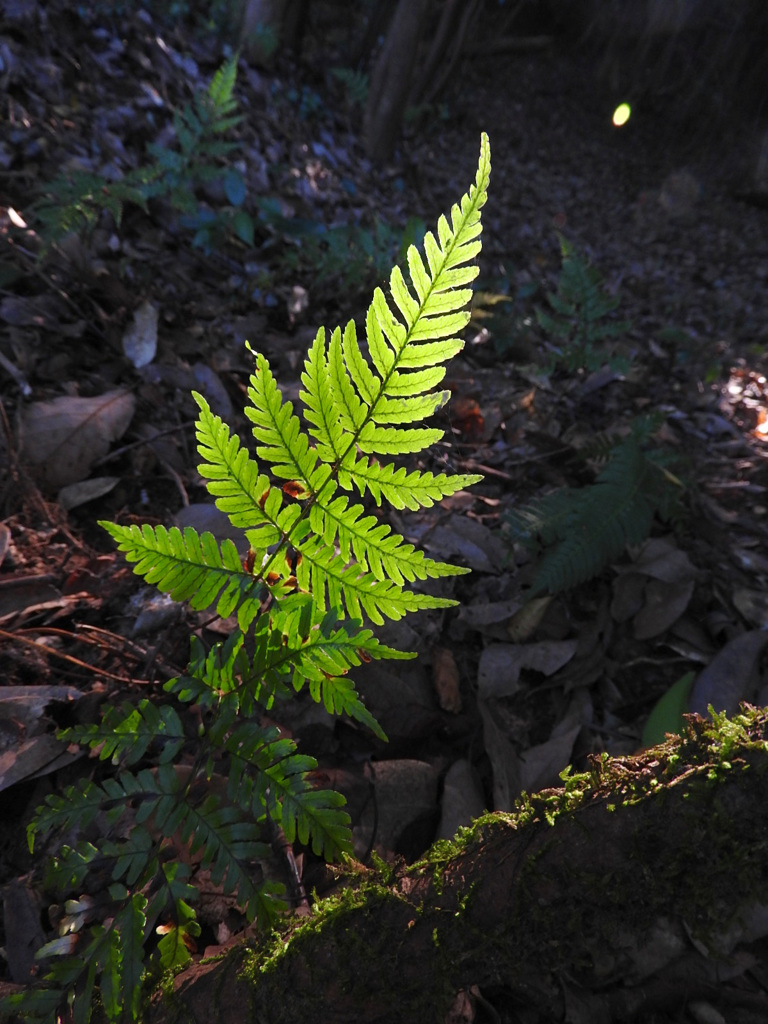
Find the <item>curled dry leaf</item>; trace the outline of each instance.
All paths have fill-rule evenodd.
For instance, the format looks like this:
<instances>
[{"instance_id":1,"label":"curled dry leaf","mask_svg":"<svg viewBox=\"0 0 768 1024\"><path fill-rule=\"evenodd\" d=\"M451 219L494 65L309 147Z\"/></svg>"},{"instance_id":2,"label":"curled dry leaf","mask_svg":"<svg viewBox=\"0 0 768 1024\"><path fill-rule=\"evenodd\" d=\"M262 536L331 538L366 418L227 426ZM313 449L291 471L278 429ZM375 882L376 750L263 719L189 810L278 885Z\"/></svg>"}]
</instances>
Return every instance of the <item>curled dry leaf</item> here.
<instances>
[{"instance_id":1,"label":"curled dry leaf","mask_svg":"<svg viewBox=\"0 0 768 1024\"><path fill-rule=\"evenodd\" d=\"M54 490L87 478L94 462L107 453L111 443L123 435L131 421L135 408L135 397L125 390L117 389L98 396L87 398L69 396L33 403L23 410L21 421L21 453L43 486Z\"/></svg>"}]
</instances>

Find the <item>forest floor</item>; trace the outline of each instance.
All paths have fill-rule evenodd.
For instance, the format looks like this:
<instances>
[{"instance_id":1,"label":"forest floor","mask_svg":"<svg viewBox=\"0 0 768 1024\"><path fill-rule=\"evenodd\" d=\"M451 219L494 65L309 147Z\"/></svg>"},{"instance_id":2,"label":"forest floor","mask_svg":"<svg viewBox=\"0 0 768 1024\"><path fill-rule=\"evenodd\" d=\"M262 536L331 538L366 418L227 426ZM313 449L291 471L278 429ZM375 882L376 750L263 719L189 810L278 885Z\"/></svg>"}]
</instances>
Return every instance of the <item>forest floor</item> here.
<instances>
[{"instance_id":1,"label":"forest floor","mask_svg":"<svg viewBox=\"0 0 768 1024\"><path fill-rule=\"evenodd\" d=\"M230 162L241 168L255 242L201 235L167 202L125 206L120 224L103 212L89 230L47 245L37 198L62 169L111 176L147 163L149 143L172 149L171 115L207 86L222 60L219 42L178 25L169 30L144 13L81 17L69 3L7 7L0 38L5 111L0 146L0 452L0 820L0 886L19 880L49 926L40 862L28 853L24 825L45 795L94 772L94 761L56 740L56 727L96 720L102 705L156 693L186 666L191 631L212 644L228 626L158 599L128 568L97 521L179 523L229 536L195 469L193 388L244 438L248 431L242 409L253 360L243 342L267 355L284 394L297 398L302 358L318 327L362 318L373 285L384 279L406 229L418 235L464 194L473 180L481 130L490 135L493 168L484 224L481 274L465 351L448 368L451 400L438 419L446 434L423 468L484 474L484 483L420 514L391 514L398 531L437 558L471 567L450 589L460 608L385 627L385 642L421 655L396 671L380 663L363 666L354 681L390 739L386 745L310 702L297 701L276 719L319 763L319 777L348 796L358 856L412 857L484 809L511 809L519 793L553 785L567 764L583 765L589 753L638 751L652 710L677 682L683 695L661 725L690 710L768 702L765 671L768 486L768 211L746 200L745 171L753 157L749 131L686 125L659 102L638 110L622 130L611 125L612 104L582 56L557 47L466 60L444 104L408 130L392 165L375 169L365 157L354 98L310 41L301 64L258 70L241 62L235 93L243 120L232 132ZM594 577L570 586L568 561L556 570L556 593L527 599L537 562L511 532L508 513L557 488L592 486L610 448L644 419L643 450L666 459L670 517L655 517L649 539L610 559ZM595 268L626 329L610 342L623 368L567 369L537 317L561 278L561 235ZM201 912L209 949L244 927L234 908L213 900ZM607 505L587 520L585 548L600 550ZM229 201L216 180L201 195L213 211ZM3 946L20 926L6 905ZM321 877L304 857L308 889Z\"/></svg>"}]
</instances>

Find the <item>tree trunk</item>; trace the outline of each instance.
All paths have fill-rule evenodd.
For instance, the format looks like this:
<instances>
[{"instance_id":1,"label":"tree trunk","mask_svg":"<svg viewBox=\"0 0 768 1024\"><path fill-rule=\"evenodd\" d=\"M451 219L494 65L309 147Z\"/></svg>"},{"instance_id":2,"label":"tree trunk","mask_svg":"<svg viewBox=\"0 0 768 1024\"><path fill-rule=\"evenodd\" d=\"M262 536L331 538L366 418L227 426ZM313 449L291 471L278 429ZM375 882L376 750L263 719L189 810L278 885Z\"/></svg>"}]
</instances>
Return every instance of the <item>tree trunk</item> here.
<instances>
[{"instance_id":1,"label":"tree trunk","mask_svg":"<svg viewBox=\"0 0 768 1024\"><path fill-rule=\"evenodd\" d=\"M752 1006L758 1019L768 1019L768 998L744 985L723 989L723 978L732 978L753 966L745 947L768 931L768 713L749 709L733 723L691 717L686 735L632 758L594 758L588 773L568 777L564 789L548 790L527 799L515 815L489 814L451 844L437 844L420 863L395 870L391 877L363 869L348 872L339 896L320 905L317 915L280 939L236 948L218 960L197 965L176 978L173 993L155 1000L149 1018L153 1024L212 1021L276 1024L442 1022L457 993L477 985L483 997L515 1007L527 1019L562 1020L582 1024L649 1018L657 1009L678 1009L688 1001L728 995Z\"/></svg>"},{"instance_id":2,"label":"tree trunk","mask_svg":"<svg viewBox=\"0 0 768 1024\"><path fill-rule=\"evenodd\" d=\"M431 0L400 0L371 76L365 115L365 132L368 154L372 161L381 162L391 158L410 92L415 62Z\"/></svg>"}]
</instances>

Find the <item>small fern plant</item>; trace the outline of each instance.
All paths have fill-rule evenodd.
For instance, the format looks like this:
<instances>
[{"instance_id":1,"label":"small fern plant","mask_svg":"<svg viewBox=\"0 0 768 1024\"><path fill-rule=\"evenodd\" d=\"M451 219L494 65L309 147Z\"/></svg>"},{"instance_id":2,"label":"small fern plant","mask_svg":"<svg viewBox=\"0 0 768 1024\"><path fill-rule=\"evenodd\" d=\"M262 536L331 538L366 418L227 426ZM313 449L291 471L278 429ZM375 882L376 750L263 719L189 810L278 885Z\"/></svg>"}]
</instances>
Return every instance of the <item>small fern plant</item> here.
<instances>
[{"instance_id":1,"label":"small fern plant","mask_svg":"<svg viewBox=\"0 0 768 1024\"><path fill-rule=\"evenodd\" d=\"M546 294L550 309L537 308L537 319L540 325L554 341L552 345L551 368L560 367L569 372L585 369L592 372L607 363L615 370L625 371L628 367L627 360L613 354L610 340L627 333L629 322L608 319L617 307L619 300L606 292L599 272L577 253L571 243L563 235L558 235L562 259L562 266L556 293Z\"/></svg>"},{"instance_id":2,"label":"small fern plant","mask_svg":"<svg viewBox=\"0 0 768 1024\"><path fill-rule=\"evenodd\" d=\"M445 374L445 363L464 346L458 336L467 322L490 170L489 140L483 135L476 181L461 201L424 239L424 256L412 245L407 252L408 277L396 266L389 277L390 298L377 288L366 316L366 346L360 344L353 321L329 336L320 328L304 364L302 397L306 427L282 396L265 356L256 353L246 409L256 443L256 460L197 394L200 470L217 505L247 536L251 548L243 563L233 543L185 529L103 523L137 573L175 599L238 621L230 637L208 650L194 637L187 673L165 684L166 699L110 707L99 724L67 729L60 735L116 767L46 799L28 829L30 847L39 835L55 830L68 837L48 872L51 885L79 896L66 905L61 936L38 951L52 963L42 987L11 998L12 1008L48 1021L64 1018L87 1024L96 993L109 1021L137 1020L148 979L187 964L199 927L192 905L197 895L189 859L174 853L170 838L187 847L225 892L234 894L248 917L269 925L283 906L278 886L260 879L254 863L266 855L268 838L277 831L330 859L352 852L350 821L341 794L314 788L309 773L317 764L266 719L276 699L306 691L332 714L346 714L383 738L381 728L359 698L348 672L363 660L413 657L381 644L362 620L377 624L419 609L448 607L456 602L412 589L408 584L467 571L426 557L351 497L351 491L402 510L428 507L481 478L396 468L388 458L423 451L443 434L422 422L442 406L449 394L434 390ZM200 733L190 741L177 709L180 702L199 709ZM227 779L225 797L215 795L209 782L214 772ZM98 901L82 890L98 879ZM103 923L87 924L98 902Z\"/></svg>"},{"instance_id":3,"label":"small fern plant","mask_svg":"<svg viewBox=\"0 0 768 1024\"><path fill-rule=\"evenodd\" d=\"M599 460L606 462L593 484L579 488L561 488L508 513L507 536L530 549L538 558L529 596L560 592L592 579L623 554L627 546L639 544L648 538L656 515L665 521L675 521L681 514L682 483L667 467L668 453L662 449L648 449L643 443L650 429L649 423L636 421L629 436L610 444Z\"/></svg>"},{"instance_id":4,"label":"small fern plant","mask_svg":"<svg viewBox=\"0 0 768 1024\"><path fill-rule=\"evenodd\" d=\"M214 75L207 89L199 92L188 105L173 114L177 147L154 144L148 146L152 161L128 172L119 180L110 180L96 173L74 170L65 171L44 186L44 194L34 207L44 241L48 246L73 231L85 236L95 228L102 211L109 211L119 227L126 204L135 205L146 211L148 199L163 198L188 219L187 226L196 229L195 243L206 244L216 230L226 228L248 243L253 244L253 221L241 207L245 197L245 185L242 175L233 167L223 168L222 161L238 144L222 137L240 122L234 95L237 70L237 56L224 63ZM220 179L230 207L227 211L200 211L195 188Z\"/></svg>"}]
</instances>

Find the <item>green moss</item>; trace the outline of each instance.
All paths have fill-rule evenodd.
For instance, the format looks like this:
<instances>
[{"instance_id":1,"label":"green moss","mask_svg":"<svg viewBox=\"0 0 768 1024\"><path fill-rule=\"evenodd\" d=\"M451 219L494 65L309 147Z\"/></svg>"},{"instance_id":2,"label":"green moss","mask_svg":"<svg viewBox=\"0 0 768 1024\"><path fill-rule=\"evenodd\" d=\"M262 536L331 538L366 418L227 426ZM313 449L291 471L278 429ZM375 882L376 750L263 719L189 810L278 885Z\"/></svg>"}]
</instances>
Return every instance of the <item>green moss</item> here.
<instances>
[{"instance_id":1,"label":"green moss","mask_svg":"<svg viewBox=\"0 0 768 1024\"><path fill-rule=\"evenodd\" d=\"M317 904L315 915L249 953L245 963L258 1006L279 1005L265 1017L272 1023L307 1019L313 992L322 991L331 970L334 988L350 1000L397 984L399 956L416 947L431 977L423 992L407 992L411 1019L432 1019L438 1001L469 969L474 977L523 988L532 973L567 971L590 978L596 958L608 953L631 970L631 956L621 946L628 932L650 941L661 920L684 921L693 934L709 947L724 931L748 892L751 899L768 902L768 838L733 811L732 799L742 793L740 777L747 773L750 799L765 792L766 761L764 755L768 710L745 709L737 718L690 719L683 735L632 758L593 757L586 772L564 771L560 788L523 796L514 814L486 814L451 840L437 843L410 868L349 866L349 886ZM499 891L506 913L489 921L487 911L496 876L476 869L488 854L503 876L511 857L517 864ZM584 831L586 850L594 849L599 862L571 857L574 827ZM596 843L605 827L618 844L603 861ZM610 802L623 819L619 829L604 814Z\"/></svg>"}]
</instances>

